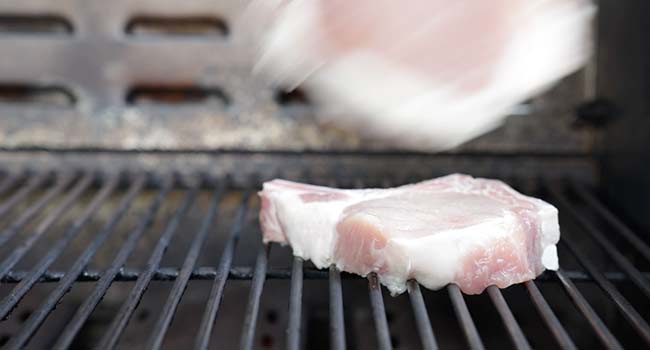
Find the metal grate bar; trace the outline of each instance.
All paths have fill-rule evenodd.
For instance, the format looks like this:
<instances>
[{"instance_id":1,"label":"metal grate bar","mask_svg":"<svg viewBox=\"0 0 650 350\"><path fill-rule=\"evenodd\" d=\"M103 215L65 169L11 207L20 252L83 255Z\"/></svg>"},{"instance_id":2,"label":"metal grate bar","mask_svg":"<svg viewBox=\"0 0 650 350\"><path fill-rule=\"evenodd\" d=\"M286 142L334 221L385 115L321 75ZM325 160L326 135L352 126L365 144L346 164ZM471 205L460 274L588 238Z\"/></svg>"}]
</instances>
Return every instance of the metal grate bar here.
<instances>
[{"instance_id":1,"label":"metal grate bar","mask_svg":"<svg viewBox=\"0 0 650 350\"><path fill-rule=\"evenodd\" d=\"M246 216L250 194L249 192L245 192L243 196L227 241L220 259L219 264L213 278L213 283L199 330L194 348L203 350L208 348L210 338L219 307L221 302L226 281L228 277L239 236L244 224Z\"/></svg>"},{"instance_id":2,"label":"metal grate bar","mask_svg":"<svg viewBox=\"0 0 650 350\"><path fill-rule=\"evenodd\" d=\"M0 318L8 314L25 295L47 269L63 252L69 243L75 238L91 217L99 208L116 188L119 182L119 176L115 176L106 182L102 188L88 206L82 213L79 218L75 220L59 241L53 245L46 255L36 265L27 278L22 281L12 290L11 294L4 299L0 305ZM34 322L35 318L31 317L29 323L26 323L18 334L12 338L7 347L11 349L19 349L26 345L32 334L39 326L41 322ZM38 310L40 316L43 320L49 311L45 312Z\"/></svg>"},{"instance_id":3,"label":"metal grate bar","mask_svg":"<svg viewBox=\"0 0 650 350\"><path fill-rule=\"evenodd\" d=\"M42 210L45 206L49 204L51 200L60 194L71 183L74 178L73 176L64 176L58 178L55 185L48 191L35 203L31 205L24 211L22 213L18 219L14 222L8 228L4 230L0 236L0 245L4 243L10 239L22 229L26 223Z\"/></svg>"},{"instance_id":4,"label":"metal grate bar","mask_svg":"<svg viewBox=\"0 0 650 350\"><path fill-rule=\"evenodd\" d=\"M61 283L56 286L56 288L28 319L20 333L15 336L19 340L11 341L20 347L28 341L30 336L36 331L61 299L69 290L100 247L114 230L117 225L124 216L131 205L134 199L142 189L146 180L146 176L140 175L133 183L125 196L119 205L117 210L113 216L101 230L83 253L75 262L68 272L65 275Z\"/></svg>"},{"instance_id":5,"label":"metal grate bar","mask_svg":"<svg viewBox=\"0 0 650 350\"><path fill-rule=\"evenodd\" d=\"M454 284L450 284L447 288L448 293L452 302L454 309L462 328L468 342L469 347L472 349L485 349L485 348L466 304L459 287Z\"/></svg>"},{"instance_id":6,"label":"metal grate bar","mask_svg":"<svg viewBox=\"0 0 650 350\"><path fill-rule=\"evenodd\" d=\"M286 346L287 350L299 350L301 347L301 341L302 305L303 282L304 278L304 262L302 258L293 255L293 258L291 276L289 308L289 316L287 330L287 342ZM313 182L309 169L305 169L302 176L310 182ZM267 272L267 279L268 277L268 270Z\"/></svg>"},{"instance_id":7,"label":"metal grate bar","mask_svg":"<svg viewBox=\"0 0 650 350\"><path fill-rule=\"evenodd\" d=\"M6 192L15 187L18 182L18 181L27 176L27 171L24 171L20 174L14 173L10 173L5 177L3 179L1 183L0 181L0 196L3 196Z\"/></svg>"},{"instance_id":8,"label":"metal grate bar","mask_svg":"<svg viewBox=\"0 0 650 350\"><path fill-rule=\"evenodd\" d=\"M526 288L538 312L562 349L577 349L577 347L565 329L560 322L534 281L533 280L525 282ZM512 179L511 183L517 183L516 179ZM512 186L521 191L521 188ZM539 276L535 280L540 280ZM546 276L549 274L545 274L541 276Z\"/></svg>"},{"instance_id":9,"label":"metal grate bar","mask_svg":"<svg viewBox=\"0 0 650 350\"><path fill-rule=\"evenodd\" d=\"M94 213L117 186L119 178L115 177L110 181L106 182L106 184L80 216L72 224L59 240L55 244L51 246L47 253L18 285L16 285L8 296L0 302L0 319L4 319L38 280L47 269L60 255L71 240L73 240Z\"/></svg>"},{"instance_id":10,"label":"metal grate bar","mask_svg":"<svg viewBox=\"0 0 650 350\"><path fill-rule=\"evenodd\" d=\"M337 350L346 350L345 324L344 320L343 297L340 271L334 266L330 266L328 273L329 285L329 314L330 318L329 322L330 330L330 349ZM340 182L340 175L338 179L329 181L328 186L333 187L337 187L338 182Z\"/></svg>"},{"instance_id":11,"label":"metal grate bar","mask_svg":"<svg viewBox=\"0 0 650 350\"><path fill-rule=\"evenodd\" d=\"M538 312L557 341L560 348L567 350L578 349L574 343L543 296L534 281L526 281L525 285L530 296Z\"/></svg>"},{"instance_id":12,"label":"metal grate bar","mask_svg":"<svg viewBox=\"0 0 650 350\"><path fill-rule=\"evenodd\" d=\"M174 281L179 276L179 267L161 267L156 270L153 279L157 281ZM228 279L239 280L251 280L253 275L253 268L246 266L239 266L228 269ZM207 266L201 266L194 269L190 277L191 280L213 280L217 272L215 267ZM139 269L124 267L115 276L114 281L121 282L136 281L141 273ZM86 269L77 278L77 282L97 282L104 276L104 271L93 269ZM27 277L28 271L18 270L12 270L1 279L1 283L18 283ZM66 272L59 270L48 270L41 277L38 282L47 283L57 282L63 279ZM267 279L291 279L291 270L286 268L269 268L267 272ZM310 268L303 268L303 279L328 279L329 271ZM581 271L566 270L562 273L572 280L578 282L593 282L593 277ZM629 280L624 274L616 272L606 272L602 274L611 282L628 282ZM547 272L535 278L535 282L550 282L556 280L554 274ZM363 279L359 275L345 274L342 279ZM650 279L650 273L644 272L644 277Z\"/></svg>"},{"instance_id":13,"label":"metal grate bar","mask_svg":"<svg viewBox=\"0 0 650 350\"><path fill-rule=\"evenodd\" d=\"M240 343L240 349L247 350L252 350L254 347L254 337L255 333L260 301L263 287L265 281L269 252L270 254L271 245L265 245L260 248L256 261L255 269L251 285L246 312L244 320Z\"/></svg>"},{"instance_id":14,"label":"metal grate bar","mask_svg":"<svg viewBox=\"0 0 650 350\"><path fill-rule=\"evenodd\" d=\"M299 257L294 257L292 266L289 309L289 317L287 333L287 350L300 350L301 319L303 284L303 260Z\"/></svg>"},{"instance_id":15,"label":"metal grate bar","mask_svg":"<svg viewBox=\"0 0 650 350\"><path fill-rule=\"evenodd\" d=\"M385 350L392 349L389 327L387 322L384 303L380 284L376 272L371 272L368 276L368 282L371 307L376 330L379 348ZM355 188L360 189L365 187L362 179L355 179L353 182ZM383 184L389 186L388 182Z\"/></svg>"},{"instance_id":16,"label":"metal grate bar","mask_svg":"<svg viewBox=\"0 0 650 350\"><path fill-rule=\"evenodd\" d=\"M566 196L559 191L556 187L547 185L551 194L564 211L572 217L584 230L591 237L603 248L612 259L630 278L646 297L650 299L650 282L644 278L641 272L617 249L615 245L608 240L604 234L587 219L579 214L576 209L571 206Z\"/></svg>"},{"instance_id":17,"label":"metal grate bar","mask_svg":"<svg viewBox=\"0 0 650 350\"><path fill-rule=\"evenodd\" d=\"M185 291L193 269L199 256L200 251L211 228L215 217L217 214L222 193L224 188L221 182L214 191L213 195L213 199L207 214L204 219L192 243L185 260L168 298L164 306L150 338L148 348L153 349L157 349L161 348L167 331L181 299Z\"/></svg>"},{"instance_id":18,"label":"metal grate bar","mask_svg":"<svg viewBox=\"0 0 650 350\"><path fill-rule=\"evenodd\" d=\"M13 249L11 254L0 264L0 277L6 275L13 267L39 239L46 233L50 226L59 220L64 212L75 203L77 199L91 184L94 176L91 174L86 174L68 194L60 205L47 216L36 229L34 232L29 235L26 239Z\"/></svg>"},{"instance_id":19,"label":"metal grate bar","mask_svg":"<svg viewBox=\"0 0 650 350\"><path fill-rule=\"evenodd\" d=\"M407 284L410 299L413 310L417 328L422 342L423 349L428 350L437 350L438 346L433 332L431 324L419 285L416 281L410 280Z\"/></svg>"},{"instance_id":20,"label":"metal grate bar","mask_svg":"<svg viewBox=\"0 0 650 350\"><path fill-rule=\"evenodd\" d=\"M334 266L329 267L329 303L330 325L330 348L337 350L346 350L344 317L343 310L343 298L342 293L341 278L339 270Z\"/></svg>"},{"instance_id":21,"label":"metal grate bar","mask_svg":"<svg viewBox=\"0 0 650 350\"><path fill-rule=\"evenodd\" d=\"M7 214L15 205L21 201L33 191L37 188L41 186L47 181L51 174L47 172L42 172L29 179L26 185L22 187L3 203L0 206L0 218ZM69 176L71 174L66 174L62 177Z\"/></svg>"},{"instance_id":22,"label":"metal grate bar","mask_svg":"<svg viewBox=\"0 0 650 350\"><path fill-rule=\"evenodd\" d=\"M372 311L379 345L379 349L386 350L392 349L389 329L387 321L381 287L377 276L375 272L368 274L369 291Z\"/></svg>"},{"instance_id":23,"label":"metal grate bar","mask_svg":"<svg viewBox=\"0 0 650 350\"><path fill-rule=\"evenodd\" d=\"M100 341L98 347L102 349L113 349L116 345L133 313L140 301L153 276L154 271L158 268L164 254L180 223L185 216L194 201L197 191L197 184L193 183L180 206L167 223L165 229L159 239L146 265L145 271L141 274L130 293L103 337Z\"/></svg>"},{"instance_id":24,"label":"metal grate bar","mask_svg":"<svg viewBox=\"0 0 650 350\"><path fill-rule=\"evenodd\" d=\"M609 223L614 227L616 231L641 253L647 261L650 261L650 246L641 239L626 225L609 210L589 191L582 185L574 181L571 182L572 188L584 202L585 202Z\"/></svg>"},{"instance_id":25,"label":"metal grate bar","mask_svg":"<svg viewBox=\"0 0 650 350\"><path fill-rule=\"evenodd\" d=\"M104 273L92 292L76 312L62 332L60 337L55 344L54 349L68 349L85 322L103 297L127 259L135 248L140 238L152 223L164 199L171 188L173 183L173 176L167 176L163 181L162 189L160 190L136 228L131 232L109 267Z\"/></svg>"},{"instance_id":26,"label":"metal grate bar","mask_svg":"<svg viewBox=\"0 0 650 350\"><path fill-rule=\"evenodd\" d=\"M614 336L584 297L570 279L560 270L556 271L556 275L562 284L565 290L574 303L592 327L604 346L609 349L624 349L620 343Z\"/></svg>"},{"instance_id":27,"label":"metal grate bar","mask_svg":"<svg viewBox=\"0 0 650 350\"><path fill-rule=\"evenodd\" d=\"M514 344L516 349L532 349L525 336L503 296L499 288L493 285L486 288L489 295L503 321Z\"/></svg>"},{"instance_id":28,"label":"metal grate bar","mask_svg":"<svg viewBox=\"0 0 650 350\"><path fill-rule=\"evenodd\" d=\"M571 240L565 237L562 241L569 249L579 262L594 278L596 282L614 302L618 309L622 312L623 316L627 319L640 336L650 345L650 327L646 322L630 303L622 296L611 282L610 282L599 272L597 267L592 263L586 257Z\"/></svg>"}]
</instances>

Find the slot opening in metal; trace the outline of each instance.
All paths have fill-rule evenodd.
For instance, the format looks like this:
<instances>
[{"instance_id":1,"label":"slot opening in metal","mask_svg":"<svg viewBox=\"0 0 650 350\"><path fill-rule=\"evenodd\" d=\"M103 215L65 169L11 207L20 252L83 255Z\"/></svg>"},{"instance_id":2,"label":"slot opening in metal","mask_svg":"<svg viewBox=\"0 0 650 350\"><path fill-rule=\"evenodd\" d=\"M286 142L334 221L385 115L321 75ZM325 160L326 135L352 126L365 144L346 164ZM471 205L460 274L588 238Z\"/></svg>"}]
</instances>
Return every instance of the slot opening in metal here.
<instances>
[{"instance_id":1,"label":"slot opening in metal","mask_svg":"<svg viewBox=\"0 0 650 350\"><path fill-rule=\"evenodd\" d=\"M157 104L168 105L199 104L205 104L217 102L225 105L229 105L229 98L221 88L215 87L204 87L193 85L138 85L130 89L126 96L126 103L132 105L153 105Z\"/></svg>"},{"instance_id":2,"label":"slot opening in metal","mask_svg":"<svg viewBox=\"0 0 650 350\"><path fill-rule=\"evenodd\" d=\"M63 86L57 85L41 86L32 84L20 83L10 83L8 84L0 84L0 103L6 104L29 105L42 105L68 107L76 105L77 99L73 92L68 88Z\"/></svg>"},{"instance_id":3,"label":"slot opening in metal","mask_svg":"<svg viewBox=\"0 0 650 350\"><path fill-rule=\"evenodd\" d=\"M175 36L227 36L229 31L228 27L225 21L216 17L197 16L185 17L170 17L148 16L138 16L129 20L125 27L126 34L131 35Z\"/></svg>"},{"instance_id":4,"label":"slot opening in metal","mask_svg":"<svg viewBox=\"0 0 650 350\"><path fill-rule=\"evenodd\" d=\"M74 33L74 27L70 21L64 17L57 15L28 15L6 14L0 14L0 33L36 34L64 34L68 35Z\"/></svg>"}]
</instances>

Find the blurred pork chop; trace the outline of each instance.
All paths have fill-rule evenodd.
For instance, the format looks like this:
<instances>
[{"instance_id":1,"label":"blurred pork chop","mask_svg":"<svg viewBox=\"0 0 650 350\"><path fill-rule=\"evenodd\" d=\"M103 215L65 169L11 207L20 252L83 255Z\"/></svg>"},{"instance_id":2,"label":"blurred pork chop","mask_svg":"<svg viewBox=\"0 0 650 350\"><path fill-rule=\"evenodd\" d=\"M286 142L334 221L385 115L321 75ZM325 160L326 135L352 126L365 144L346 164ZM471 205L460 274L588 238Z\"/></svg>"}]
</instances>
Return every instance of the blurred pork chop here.
<instances>
[{"instance_id":1,"label":"blurred pork chop","mask_svg":"<svg viewBox=\"0 0 650 350\"><path fill-rule=\"evenodd\" d=\"M556 81L581 67L588 58L591 50L590 29L594 8L588 0L458 0L454 1L432 0L393 1L389 0L295 0L291 1L255 1L249 7L260 33L261 49L257 69L269 75L275 82L291 87L303 84L326 107L340 113L333 113L336 122L374 138L382 138L403 147L430 150L439 150L453 147L498 126L512 107L538 93Z\"/></svg>"}]
</instances>

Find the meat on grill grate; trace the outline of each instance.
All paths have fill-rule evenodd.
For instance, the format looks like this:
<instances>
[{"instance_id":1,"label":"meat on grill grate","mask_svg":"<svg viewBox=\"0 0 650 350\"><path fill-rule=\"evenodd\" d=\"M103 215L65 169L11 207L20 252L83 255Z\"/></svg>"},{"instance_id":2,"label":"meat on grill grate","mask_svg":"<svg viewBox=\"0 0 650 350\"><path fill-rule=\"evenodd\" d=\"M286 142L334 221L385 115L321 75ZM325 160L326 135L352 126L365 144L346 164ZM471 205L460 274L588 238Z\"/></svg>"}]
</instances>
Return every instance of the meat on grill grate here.
<instances>
[{"instance_id":1,"label":"meat on grill grate","mask_svg":"<svg viewBox=\"0 0 650 350\"><path fill-rule=\"evenodd\" d=\"M464 297L457 285L451 284L442 292L423 291L413 279L407 283L408 297L383 298L377 275L369 273L367 287L355 277L331 267L329 271L315 270L298 257L279 265L272 256L288 252L273 244L261 247L259 231L246 219L259 205L250 195L258 187L254 184L244 184L244 196L234 184L204 173L202 183L181 181L168 173L151 176L143 173L101 176L63 172L16 172L9 172L0 178L0 220L6 224L0 234L3 251L0 263L0 318L0 345L8 349L31 348L151 348L190 346L251 349L264 348L314 349L377 348L504 348L595 348L600 343L607 348L643 348L650 344L647 301L650 297L649 278L641 262L632 262L621 244L629 241L629 252L638 251L639 260L650 261L650 247L613 214L587 187L570 181L565 187L544 181L543 192L559 208L564 232L559 247L564 269L544 273L534 280L502 290L491 285L483 295ZM602 272L599 263L610 260L620 269L615 272ZM148 263L138 268L127 257L140 256ZM582 248L588 243L597 243L603 255ZM605 226L596 225L585 212L601 217ZM314 336L329 324L329 337ZM166 262L162 257L178 256L181 262ZM107 260L99 258L103 247L108 249ZM221 248L213 249L215 242L222 242ZM249 261L239 259L251 252ZM112 296L110 289L124 293ZM241 293L249 295L242 304ZM186 220L197 213L198 220ZM179 199L171 194L183 192ZM274 317L266 313L273 307ZM532 304L538 312L529 312ZM360 180L359 186L370 184Z\"/></svg>"},{"instance_id":2,"label":"meat on grill grate","mask_svg":"<svg viewBox=\"0 0 650 350\"><path fill-rule=\"evenodd\" d=\"M560 235L556 208L543 201L522 195L500 181L474 178L456 174L414 184L388 189L341 190L277 180L265 183L262 198L260 218L266 241L291 244L295 255L312 260L320 269L334 264L341 270L366 276L375 271L381 282L394 294L405 292L407 280L414 279L430 289L438 289L455 282L465 293L478 294L491 284L502 288L534 278L545 269L558 269L556 245Z\"/></svg>"}]
</instances>

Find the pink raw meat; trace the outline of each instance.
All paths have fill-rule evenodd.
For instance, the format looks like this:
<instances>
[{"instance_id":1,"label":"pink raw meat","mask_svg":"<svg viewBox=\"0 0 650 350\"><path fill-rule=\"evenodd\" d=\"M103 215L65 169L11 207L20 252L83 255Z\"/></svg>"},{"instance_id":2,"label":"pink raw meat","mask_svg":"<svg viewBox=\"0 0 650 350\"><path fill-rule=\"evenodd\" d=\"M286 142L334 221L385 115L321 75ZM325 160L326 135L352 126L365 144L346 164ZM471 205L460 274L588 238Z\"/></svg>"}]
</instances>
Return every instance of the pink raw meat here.
<instances>
[{"instance_id":1,"label":"pink raw meat","mask_svg":"<svg viewBox=\"0 0 650 350\"><path fill-rule=\"evenodd\" d=\"M488 285L496 285L501 288L535 278L546 269L558 269L556 246L560 235L556 208L542 200L522 195L500 181L475 178L465 175L455 174L414 184L388 189L343 190L279 180L268 181L260 193L262 204L260 220L265 241L291 245L296 256L311 260L320 269L334 264L341 270L363 275L376 271L381 282L394 294L403 293L407 280L412 279L431 289L437 289L454 282L466 293L473 294L481 293Z\"/></svg>"}]
</instances>

